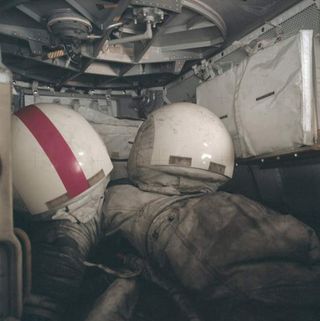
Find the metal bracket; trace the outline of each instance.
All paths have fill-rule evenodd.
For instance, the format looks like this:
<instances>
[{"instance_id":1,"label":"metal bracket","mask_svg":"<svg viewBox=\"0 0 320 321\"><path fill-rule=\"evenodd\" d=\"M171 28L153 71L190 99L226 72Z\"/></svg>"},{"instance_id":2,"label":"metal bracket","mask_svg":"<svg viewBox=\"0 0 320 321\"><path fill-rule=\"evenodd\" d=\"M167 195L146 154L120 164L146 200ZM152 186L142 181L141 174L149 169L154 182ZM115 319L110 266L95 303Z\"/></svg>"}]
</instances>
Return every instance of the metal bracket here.
<instances>
[{"instance_id":1,"label":"metal bracket","mask_svg":"<svg viewBox=\"0 0 320 321\"><path fill-rule=\"evenodd\" d=\"M80 100L78 99L72 99L71 103L70 104L73 110L78 111L80 107Z\"/></svg>"},{"instance_id":2,"label":"metal bracket","mask_svg":"<svg viewBox=\"0 0 320 321\"><path fill-rule=\"evenodd\" d=\"M107 45L113 45L127 43L131 42L135 42L144 40L148 40L152 39L153 34L152 29L151 23L152 22L148 21L146 23L146 31L142 34L137 35L133 36L126 37L113 40L109 40L107 43Z\"/></svg>"},{"instance_id":3,"label":"metal bracket","mask_svg":"<svg viewBox=\"0 0 320 321\"><path fill-rule=\"evenodd\" d=\"M182 1L180 0L131 0L131 5L154 7L178 13L181 13L182 9Z\"/></svg>"},{"instance_id":4,"label":"metal bracket","mask_svg":"<svg viewBox=\"0 0 320 321\"><path fill-rule=\"evenodd\" d=\"M275 28L275 32L277 37L281 36L284 33L283 28L281 25L272 23L273 22L267 21L265 23L266 25L270 25L271 27Z\"/></svg>"},{"instance_id":5,"label":"metal bracket","mask_svg":"<svg viewBox=\"0 0 320 321\"><path fill-rule=\"evenodd\" d=\"M38 96L39 95L38 88L38 81L33 81L32 84L32 91L34 96Z\"/></svg>"},{"instance_id":6,"label":"metal bracket","mask_svg":"<svg viewBox=\"0 0 320 321\"><path fill-rule=\"evenodd\" d=\"M174 73L179 74L181 71L185 63L185 60L176 60L174 63Z\"/></svg>"},{"instance_id":7,"label":"metal bracket","mask_svg":"<svg viewBox=\"0 0 320 321\"><path fill-rule=\"evenodd\" d=\"M32 84L32 91L33 95L34 103L37 103L39 97L38 86L38 81L33 81Z\"/></svg>"},{"instance_id":8,"label":"metal bracket","mask_svg":"<svg viewBox=\"0 0 320 321\"><path fill-rule=\"evenodd\" d=\"M112 90L108 89L110 90L107 90L105 97L106 97L106 103L107 107L112 107L112 101L111 94Z\"/></svg>"},{"instance_id":9,"label":"metal bracket","mask_svg":"<svg viewBox=\"0 0 320 321\"><path fill-rule=\"evenodd\" d=\"M202 60L200 65L194 65L192 68L195 75L200 79L204 81L208 80L211 78L215 77L216 74L212 65L209 61L204 59L205 60Z\"/></svg>"},{"instance_id":10,"label":"metal bracket","mask_svg":"<svg viewBox=\"0 0 320 321\"><path fill-rule=\"evenodd\" d=\"M172 104L172 103L167 96L167 87L164 87L162 92L163 96L163 99L165 103L169 105Z\"/></svg>"},{"instance_id":11,"label":"metal bracket","mask_svg":"<svg viewBox=\"0 0 320 321\"><path fill-rule=\"evenodd\" d=\"M29 40L30 41L28 41L31 52L31 55L34 56L40 56L42 53L42 45L41 43Z\"/></svg>"}]
</instances>

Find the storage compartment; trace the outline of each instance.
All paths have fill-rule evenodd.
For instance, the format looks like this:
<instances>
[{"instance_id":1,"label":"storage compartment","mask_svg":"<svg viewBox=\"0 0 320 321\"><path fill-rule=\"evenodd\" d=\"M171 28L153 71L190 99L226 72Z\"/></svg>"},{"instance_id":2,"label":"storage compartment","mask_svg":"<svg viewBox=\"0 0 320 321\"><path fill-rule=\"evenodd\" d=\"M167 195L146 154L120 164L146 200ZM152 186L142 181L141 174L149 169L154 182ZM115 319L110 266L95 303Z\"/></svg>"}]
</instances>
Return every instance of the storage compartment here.
<instances>
[{"instance_id":1,"label":"storage compartment","mask_svg":"<svg viewBox=\"0 0 320 321\"><path fill-rule=\"evenodd\" d=\"M317 124L315 93L314 86L313 57L314 43L312 30L302 30L297 35L281 41L273 40L258 43L246 58L226 72L200 85L197 89L197 103L210 109L221 118L232 135L236 149L236 157L243 158L255 156L266 156L292 152L298 150L302 147L315 145L317 138Z\"/></svg>"}]
</instances>

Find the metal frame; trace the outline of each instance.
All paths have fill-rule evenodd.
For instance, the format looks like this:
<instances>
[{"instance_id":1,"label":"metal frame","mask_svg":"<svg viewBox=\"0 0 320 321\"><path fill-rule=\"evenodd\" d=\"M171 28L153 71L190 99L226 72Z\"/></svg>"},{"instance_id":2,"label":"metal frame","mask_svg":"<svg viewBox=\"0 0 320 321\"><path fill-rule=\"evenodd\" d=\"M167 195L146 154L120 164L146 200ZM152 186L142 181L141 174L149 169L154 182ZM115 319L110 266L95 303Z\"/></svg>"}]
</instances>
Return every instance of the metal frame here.
<instances>
[{"instance_id":1,"label":"metal frame","mask_svg":"<svg viewBox=\"0 0 320 321\"><path fill-rule=\"evenodd\" d=\"M0 24L0 33L2 34L28 41L32 41L37 42L41 44L48 45L50 44L49 39L50 41L50 37L48 32L42 29L33 28L29 28L17 26L2 24Z\"/></svg>"},{"instance_id":2,"label":"metal frame","mask_svg":"<svg viewBox=\"0 0 320 321\"><path fill-rule=\"evenodd\" d=\"M59 88L68 82L73 80L85 72L90 65L94 62L104 44L108 38L112 29L108 29L107 26L118 22L118 21L130 2L130 0L118 0L118 6L112 10L110 12L107 18L101 27L104 31L102 35L100 41L99 39L93 49L93 57L89 58L89 60L84 65L79 72L67 76L62 78L57 85ZM67 0L70 1L75 1L73 0Z\"/></svg>"},{"instance_id":3,"label":"metal frame","mask_svg":"<svg viewBox=\"0 0 320 321\"><path fill-rule=\"evenodd\" d=\"M249 44L265 34L266 33L282 23L298 14L302 11L313 5L317 5L320 10L320 0L303 0L297 4L283 12L283 13L263 24L248 34L226 48L217 54L212 56L208 56L205 52L203 58L207 57L208 62L211 67L216 64L221 60L226 59L229 55L234 53L245 44ZM182 75L177 79L167 85L166 88L168 90L193 77L196 77L193 70L189 70L189 71ZM201 80L198 82L201 83Z\"/></svg>"},{"instance_id":4,"label":"metal frame","mask_svg":"<svg viewBox=\"0 0 320 321\"><path fill-rule=\"evenodd\" d=\"M96 57L100 51L102 47L108 38L112 30L113 29L108 29L107 27L115 23L119 22L119 20L121 16L126 9L130 2L130 0L119 0L117 4L118 4L117 8L113 9L110 13L108 17L104 22L102 28L104 30L105 30L102 35L102 37L100 41L98 41L97 45L94 47L93 56Z\"/></svg>"},{"instance_id":5,"label":"metal frame","mask_svg":"<svg viewBox=\"0 0 320 321\"><path fill-rule=\"evenodd\" d=\"M6 0L2 2L5 2L1 4L0 13L4 11L8 10L18 5L29 2L29 0Z\"/></svg>"},{"instance_id":6,"label":"metal frame","mask_svg":"<svg viewBox=\"0 0 320 321\"><path fill-rule=\"evenodd\" d=\"M128 65L122 69L121 75L128 75L135 70L137 70L136 64L143 64L159 62L163 63L175 60L179 60L177 66L183 66L186 60L198 59L202 59L203 57L202 53L193 53L189 51L184 51L185 47L182 43L180 47L174 46L170 46L166 48L158 47L154 46L155 42L163 35L165 28L176 15L178 13L172 13L161 26L158 27L152 39L145 44L141 45L142 48L137 49L133 57L126 61L121 61L122 56L119 56L120 59L115 61L134 64L132 66ZM181 0L181 10L183 6L205 17L214 25L211 26L216 26L224 38L226 35L227 29L223 20L219 14L210 7L200 0ZM197 44L201 47L219 45L223 41L223 37L217 41L215 39L201 42ZM133 4L145 4L151 1L137 1ZM115 40L114 44L124 43L125 39L123 41ZM179 68L173 68L174 73L178 73ZM104 58L108 60L112 59L109 54ZM103 55L98 58L103 60ZM180 13L181 11L175 11ZM112 42L108 43L112 45ZM142 74L139 71L138 74ZM138 43L136 45L137 48Z\"/></svg>"},{"instance_id":7,"label":"metal frame","mask_svg":"<svg viewBox=\"0 0 320 321\"><path fill-rule=\"evenodd\" d=\"M30 17L32 19L39 23L42 23L42 18L37 13L30 9L26 6L23 4L16 6L17 10L18 9L26 15Z\"/></svg>"},{"instance_id":8,"label":"metal frame","mask_svg":"<svg viewBox=\"0 0 320 321\"><path fill-rule=\"evenodd\" d=\"M101 23L95 19L95 18L92 14L79 4L79 2L75 0L65 0L68 4L82 15L86 18L97 27L101 30L103 29L103 27Z\"/></svg>"},{"instance_id":9,"label":"metal frame","mask_svg":"<svg viewBox=\"0 0 320 321\"><path fill-rule=\"evenodd\" d=\"M182 8L182 1L180 0L131 0L131 4L134 5L145 6L152 7L156 7L170 11L178 13L180 13Z\"/></svg>"},{"instance_id":10,"label":"metal frame","mask_svg":"<svg viewBox=\"0 0 320 321\"><path fill-rule=\"evenodd\" d=\"M205 17L216 25L221 32L224 38L226 37L227 31L227 27L223 19L222 18L216 11L200 0L182 0L182 5L187 8L188 8Z\"/></svg>"},{"instance_id":11,"label":"metal frame","mask_svg":"<svg viewBox=\"0 0 320 321\"><path fill-rule=\"evenodd\" d=\"M1 305L6 311L0 311L0 315L6 317L11 317L20 318L22 311L22 251L18 240L14 234L13 225L12 185L11 139L11 77L8 70L1 64L0 69L0 95L1 99L0 110L0 243L1 251L0 266L6 270L0 273L7 277L7 288L2 288L1 291L4 296L0 298ZM5 278L2 275L2 280Z\"/></svg>"},{"instance_id":12,"label":"metal frame","mask_svg":"<svg viewBox=\"0 0 320 321\"><path fill-rule=\"evenodd\" d=\"M93 68L89 69L92 63L106 60L109 67L115 69L116 75L108 74L105 80L107 84L111 83L118 77L123 77L127 75L146 75L150 72L141 72L146 64L162 63L164 70L168 70L166 66L168 62L177 61L175 68L171 68L172 74L177 74L182 68L186 61L203 58L203 52L198 50L185 50L190 48L190 42L181 43L175 47L173 40L164 48L157 46L156 42L161 38L166 30L167 25L185 8L203 16L208 20L207 24L201 24L201 28L206 27L216 27L225 37L226 31L226 26L219 14L201 0L162 0L158 1L148 0L120 0L113 6L105 11L106 15L98 19L81 3L76 0L64 0L68 5L87 19L100 30L102 35L92 35L93 44L82 51L83 57L81 68L72 68L67 64L71 63L64 58L57 58L53 61L47 61L51 66L66 67L65 71L58 82L57 87L61 87L71 81L81 79L82 75L92 73ZM146 32L142 34L108 41L112 28L109 26L119 26L119 19L130 4L141 6L156 6L168 10L165 21L153 30L148 22ZM50 33L43 29L29 28L0 24L0 33L27 41L32 54L24 53L25 58L30 59L39 57L39 63L44 62L40 58L44 46L50 47ZM12 6L33 20L45 27L45 22L35 10L28 6L28 0L15 1ZM125 50L127 41L135 41L133 52L128 55L119 53L111 54L101 54L101 50L104 45L113 46L120 46ZM224 39L221 38L217 41L208 37L197 43L194 47L218 46ZM26 75L30 74L13 65L13 71ZM44 75L38 75L35 79L46 82ZM150 66L147 70L156 72L157 68ZM12 47L6 54L12 49L12 54L17 55L17 51ZM140 63L141 69L137 67ZM108 75L111 79L107 79Z\"/></svg>"},{"instance_id":13,"label":"metal frame","mask_svg":"<svg viewBox=\"0 0 320 321\"><path fill-rule=\"evenodd\" d=\"M144 33L132 36L107 41L107 44L110 45L121 44L125 43L134 42L145 40L149 40L152 39L153 33L151 23L152 22L148 21L146 23L146 29Z\"/></svg>"},{"instance_id":14,"label":"metal frame","mask_svg":"<svg viewBox=\"0 0 320 321\"><path fill-rule=\"evenodd\" d=\"M231 45L218 54L209 59L214 63L227 56L235 51L239 49L239 43L244 44L248 44L255 40L265 33L289 19L310 6L315 4L319 7L320 0L304 0L287 10L283 13L271 20L262 25L258 28L252 32L245 36L235 43Z\"/></svg>"}]
</instances>

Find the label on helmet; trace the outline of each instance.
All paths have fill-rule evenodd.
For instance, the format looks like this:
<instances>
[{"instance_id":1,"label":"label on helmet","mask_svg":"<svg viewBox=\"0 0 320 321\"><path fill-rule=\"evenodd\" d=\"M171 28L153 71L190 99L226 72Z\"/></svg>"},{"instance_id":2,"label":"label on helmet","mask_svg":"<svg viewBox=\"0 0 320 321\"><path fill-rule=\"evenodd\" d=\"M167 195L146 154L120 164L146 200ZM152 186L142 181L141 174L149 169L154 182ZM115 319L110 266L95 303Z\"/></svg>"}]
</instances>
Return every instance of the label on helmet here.
<instances>
[{"instance_id":1,"label":"label on helmet","mask_svg":"<svg viewBox=\"0 0 320 321\"><path fill-rule=\"evenodd\" d=\"M48 209L54 209L59 207L63 204L64 204L71 200L70 199L67 194L64 194L54 199L47 202L46 203ZM100 171L90 178L88 180L90 187L94 186L106 177L104 172L105 171L101 170Z\"/></svg>"},{"instance_id":2,"label":"label on helmet","mask_svg":"<svg viewBox=\"0 0 320 321\"><path fill-rule=\"evenodd\" d=\"M192 158L187 157L173 156L171 155L169 158L169 164L171 165L175 165L185 167L190 167L192 163Z\"/></svg>"},{"instance_id":3,"label":"label on helmet","mask_svg":"<svg viewBox=\"0 0 320 321\"><path fill-rule=\"evenodd\" d=\"M213 162L210 162L209 169L209 171L219 174L225 175L225 171L226 167L224 165Z\"/></svg>"},{"instance_id":4,"label":"label on helmet","mask_svg":"<svg viewBox=\"0 0 320 321\"><path fill-rule=\"evenodd\" d=\"M104 172L102 168L100 171L90 178L88 180L90 186L93 186L106 177Z\"/></svg>"}]
</instances>

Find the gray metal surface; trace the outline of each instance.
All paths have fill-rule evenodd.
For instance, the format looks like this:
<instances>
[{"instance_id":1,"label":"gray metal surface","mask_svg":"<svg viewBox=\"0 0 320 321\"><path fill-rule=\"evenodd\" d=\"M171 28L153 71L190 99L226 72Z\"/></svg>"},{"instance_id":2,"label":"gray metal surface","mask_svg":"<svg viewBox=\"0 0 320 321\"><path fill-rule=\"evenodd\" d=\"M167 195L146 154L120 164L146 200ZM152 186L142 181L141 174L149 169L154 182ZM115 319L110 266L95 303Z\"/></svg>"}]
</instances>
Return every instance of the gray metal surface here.
<instances>
[{"instance_id":1,"label":"gray metal surface","mask_svg":"<svg viewBox=\"0 0 320 321\"><path fill-rule=\"evenodd\" d=\"M320 155L315 153L309 155L298 154L298 157L291 156L286 158L275 158L271 163L267 162L261 163L256 162L251 164L239 164L235 169L235 174L233 179L222 188L225 190L234 193L242 194L285 214L290 214L295 216L315 229L320 236L320 219L319 215L320 199Z\"/></svg>"},{"instance_id":2,"label":"gray metal surface","mask_svg":"<svg viewBox=\"0 0 320 321\"><path fill-rule=\"evenodd\" d=\"M93 14L81 5L78 1L74 0L65 0L66 2L74 8L82 15L86 18L92 23L96 25L99 29L102 29L102 26Z\"/></svg>"},{"instance_id":3,"label":"gray metal surface","mask_svg":"<svg viewBox=\"0 0 320 321\"><path fill-rule=\"evenodd\" d=\"M151 7L156 7L167 10L179 13L181 12L182 4L181 5L181 0L131 0L131 4L134 5L144 6Z\"/></svg>"},{"instance_id":4,"label":"gray metal surface","mask_svg":"<svg viewBox=\"0 0 320 321\"><path fill-rule=\"evenodd\" d=\"M169 34L165 35L164 39L158 44L163 52L170 51L174 51L195 49L200 48L221 45L224 41L224 40L219 33L215 32L212 28L203 28L200 33L198 30L191 30L179 33L178 35L173 34ZM215 37L211 36L216 33Z\"/></svg>"},{"instance_id":5,"label":"gray metal surface","mask_svg":"<svg viewBox=\"0 0 320 321\"><path fill-rule=\"evenodd\" d=\"M190 9L194 11L202 16L206 17L206 18L217 26L221 32L224 38L225 37L227 36L227 27L224 20L223 19L219 13L215 10L214 11L214 7L209 5L202 1L198 0L182 0L183 6Z\"/></svg>"},{"instance_id":6,"label":"gray metal surface","mask_svg":"<svg viewBox=\"0 0 320 321\"><path fill-rule=\"evenodd\" d=\"M111 40L107 42L107 45L111 45L134 42L145 40L149 40L152 39L152 35L153 37L151 22L147 22L146 25L146 29L144 33L137 35L126 37L118 39Z\"/></svg>"},{"instance_id":7,"label":"gray metal surface","mask_svg":"<svg viewBox=\"0 0 320 321\"><path fill-rule=\"evenodd\" d=\"M34 20L38 23L41 23L42 21L42 20L41 16L34 11L29 8L26 6L22 4L20 5L18 5L17 8L19 10Z\"/></svg>"},{"instance_id":8,"label":"gray metal surface","mask_svg":"<svg viewBox=\"0 0 320 321\"><path fill-rule=\"evenodd\" d=\"M49 45L49 35L47 31L40 29L21 27L23 26L15 26L4 24L0 24L0 33L5 35L10 36L28 41L32 41L40 43L40 44Z\"/></svg>"},{"instance_id":9,"label":"gray metal surface","mask_svg":"<svg viewBox=\"0 0 320 321\"><path fill-rule=\"evenodd\" d=\"M261 40L275 37L279 31L281 35L287 37L296 33L301 29L310 29L319 30L319 22L318 18L319 12L319 8L314 0L304 0L284 12L280 15L263 24L258 28L240 39L235 43L227 47L220 53L210 58L212 63L219 61L228 60L228 56L234 52L239 50L239 44L248 44L255 40Z\"/></svg>"},{"instance_id":10,"label":"gray metal surface","mask_svg":"<svg viewBox=\"0 0 320 321\"><path fill-rule=\"evenodd\" d=\"M55 83L59 86L80 84L88 87L104 85L119 87L122 83L124 88L137 85L143 87L146 83L150 86L164 85L177 77L179 68L172 69L169 73L165 65L169 61L177 61L177 67L184 61L180 74L192 66L188 61L199 60L206 56L220 51L223 45L231 42L297 2L299 0L267 0L240 2L236 0L177 0L173 1L163 0L159 1L149 0L125 0L109 3L95 2L83 0L44 0L40 1L14 1L0 5L0 41L12 49L3 56L17 78ZM43 58L49 50L60 50L66 44L59 39L59 35L48 32L46 27L48 18L54 10L63 8L70 9L89 21L94 26L91 34L81 38L82 44L76 41L67 44L66 56L55 58L51 67L65 68L45 72L42 62L47 63ZM143 10L144 6L164 10L164 18L157 21L152 27L152 39L128 38L129 36L142 34L144 30L142 21L138 19L138 25L134 24L134 11L130 6ZM125 75L133 75L139 64L143 69L145 64L162 63L164 67L161 76L153 79L141 73L133 78ZM101 71L97 74L85 72L91 65L99 60L104 60L114 69L121 70L113 77L108 71L104 76ZM21 65L21 51L7 45L14 43L22 49L24 58ZM25 52L24 44L19 39L28 43L30 52ZM106 50L107 41L110 40L109 46L110 50ZM29 57L38 57L37 63ZM71 29L65 34L72 35Z\"/></svg>"},{"instance_id":11,"label":"gray metal surface","mask_svg":"<svg viewBox=\"0 0 320 321\"><path fill-rule=\"evenodd\" d=\"M0 111L0 319L11 317L20 318L22 310L22 256L20 244L14 234L13 227L12 189L11 156L11 76L8 70L1 64L0 67L0 96L1 100Z\"/></svg>"}]
</instances>

